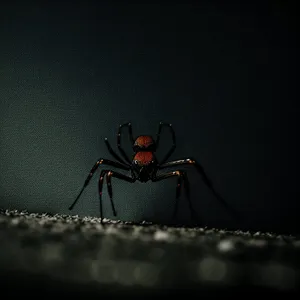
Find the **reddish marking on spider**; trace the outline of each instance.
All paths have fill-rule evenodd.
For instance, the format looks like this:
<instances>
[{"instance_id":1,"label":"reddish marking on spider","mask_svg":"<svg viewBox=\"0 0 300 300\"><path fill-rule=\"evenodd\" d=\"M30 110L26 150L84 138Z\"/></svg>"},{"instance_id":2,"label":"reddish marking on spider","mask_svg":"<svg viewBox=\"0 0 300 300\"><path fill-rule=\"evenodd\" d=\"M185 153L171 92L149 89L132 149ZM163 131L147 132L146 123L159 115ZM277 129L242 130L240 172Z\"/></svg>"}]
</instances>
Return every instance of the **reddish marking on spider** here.
<instances>
[{"instance_id":1,"label":"reddish marking on spider","mask_svg":"<svg viewBox=\"0 0 300 300\"><path fill-rule=\"evenodd\" d=\"M151 146L153 144L154 144L153 138L150 136L146 136L146 135L144 136L139 136L135 141L135 145L141 147L146 147L144 148Z\"/></svg>"},{"instance_id":2,"label":"reddish marking on spider","mask_svg":"<svg viewBox=\"0 0 300 300\"><path fill-rule=\"evenodd\" d=\"M139 164L144 165L149 164L152 160L153 162L154 156L152 152L144 151L140 151L142 152L137 152L134 157L134 161L135 159Z\"/></svg>"}]
</instances>

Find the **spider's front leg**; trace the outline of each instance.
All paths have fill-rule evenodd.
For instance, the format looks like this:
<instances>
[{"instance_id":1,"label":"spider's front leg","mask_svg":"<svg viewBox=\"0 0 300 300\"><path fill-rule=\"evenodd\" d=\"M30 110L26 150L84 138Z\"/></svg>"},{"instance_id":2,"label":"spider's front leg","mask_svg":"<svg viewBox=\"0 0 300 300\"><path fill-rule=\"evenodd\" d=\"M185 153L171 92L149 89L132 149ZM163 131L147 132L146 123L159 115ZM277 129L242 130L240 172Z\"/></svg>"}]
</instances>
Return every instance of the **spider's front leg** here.
<instances>
[{"instance_id":1,"label":"spider's front leg","mask_svg":"<svg viewBox=\"0 0 300 300\"><path fill-rule=\"evenodd\" d=\"M192 219L197 223L198 223L198 218L196 213L192 205L192 203L190 197L190 189L188 177L186 173L186 172L179 170L176 171L170 172L167 173L154 176L152 180L154 182L156 182L170 178L177 177L176 194L176 200L173 214L173 218L174 220L177 215L178 207L178 201L180 197L181 194L182 182L188 202Z\"/></svg>"},{"instance_id":2,"label":"spider's front leg","mask_svg":"<svg viewBox=\"0 0 300 300\"><path fill-rule=\"evenodd\" d=\"M166 162L175 150L176 148L176 139L175 132L172 126L172 124L161 122L160 121L158 131L156 137L156 146L158 149L159 145L161 132L163 127L165 127L169 128L170 132L172 136L172 143L173 143L171 148L167 153L163 159L162 159L160 163L162 164Z\"/></svg>"},{"instance_id":3,"label":"spider's front leg","mask_svg":"<svg viewBox=\"0 0 300 300\"><path fill-rule=\"evenodd\" d=\"M122 130L125 126L126 127L128 128L130 140L132 145L134 144L134 141L132 129L132 125L129 121L128 123L123 124L119 126L119 128L117 136L117 145L119 150L121 154L125 160L126 161L130 164L131 164L131 160L130 159L122 147L121 142L121 138Z\"/></svg>"},{"instance_id":4,"label":"spider's front leg","mask_svg":"<svg viewBox=\"0 0 300 300\"><path fill-rule=\"evenodd\" d=\"M106 175L107 188L110 199L111 204L114 217L115 216L117 216L113 200L113 194L112 190L111 177L114 177L132 183L136 181L136 178L127 176L117 172L110 170L102 170L100 175L98 187L99 189L100 212L101 223L103 224L103 214L102 197L103 183L105 175Z\"/></svg>"},{"instance_id":5,"label":"spider's front leg","mask_svg":"<svg viewBox=\"0 0 300 300\"><path fill-rule=\"evenodd\" d=\"M108 165L128 171L129 169L130 171L130 167L124 164L117 162L112 161L107 159L103 159L101 158L96 162L90 171L87 177L81 190L75 200L69 208L69 210L72 210L76 204L84 190L86 188L90 181L92 177L100 165Z\"/></svg>"},{"instance_id":6,"label":"spider's front leg","mask_svg":"<svg viewBox=\"0 0 300 300\"><path fill-rule=\"evenodd\" d=\"M186 165L190 165L194 166L199 173L201 175L204 182L211 191L215 197L227 210L234 218L236 220L241 221L238 215L235 210L233 210L223 198L217 193L212 184L212 183L206 174L203 168L196 160L189 158L185 159L184 159L168 162L163 164L159 166L159 169L169 168L170 167Z\"/></svg>"}]
</instances>

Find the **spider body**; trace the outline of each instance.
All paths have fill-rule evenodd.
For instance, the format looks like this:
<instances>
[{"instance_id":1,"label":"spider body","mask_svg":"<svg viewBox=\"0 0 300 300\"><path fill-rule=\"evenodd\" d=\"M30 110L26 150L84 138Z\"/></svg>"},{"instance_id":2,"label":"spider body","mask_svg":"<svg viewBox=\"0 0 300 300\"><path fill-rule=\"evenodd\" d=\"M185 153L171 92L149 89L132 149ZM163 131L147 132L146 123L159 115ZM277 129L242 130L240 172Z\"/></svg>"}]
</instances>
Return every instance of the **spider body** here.
<instances>
[{"instance_id":1,"label":"spider body","mask_svg":"<svg viewBox=\"0 0 300 300\"><path fill-rule=\"evenodd\" d=\"M132 168L137 180L141 182L146 182L150 180L153 178L155 169L157 168L157 161L155 157L153 152L149 151L138 151L134 156L132 164Z\"/></svg>"},{"instance_id":2,"label":"spider body","mask_svg":"<svg viewBox=\"0 0 300 300\"><path fill-rule=\"evenodd\" d=\"M135 140L133 137L131 123L120 125L117 136L117 143L118 149L123 158L122 158L112 149L106 137L105 142L109 152L118 161L114 161L102 158L98 159L90 171L78 196L69 208L72 211L83 191L89 183L92 177L97 170L99 166L106 165L114 167L132 174L126 175L120 172L109 169L102 169L100 175L98 183L100 206L100 212L101 224L103 221L102 196L103 182L106 177L107 188L114 216L117 216L112 196L112 177L132 183L136 181L145 182L149 181L156 182L172 178L177 178L176 191L176 199L174 213L175 217L177 213L178 200L181 194L181 188L183 185L186 195L193 220L198 220L190 199L190 193L188 177L186 171L180 170L165 172L158 172L164 169L169 168L187 165L192 165L201 175L204 182L218 200L222 204L233 213L234 213L224 200L214 189L211 182L205 173L202 166L195 160L191 158L182 159L168 162L167 161L174 151L176 147L176 142L175 133L171 124L160 122L157 134L156 139L148 135L144 135L138 136ZM161 130L165 127L169 128L172 137L173 145L162 160L158 161L155 155L155 153L159 145ZM134 153L131 160L121 146L121 134L124 127L128 128L130 140L132 144Z\"/></svg>"}]
</instances>

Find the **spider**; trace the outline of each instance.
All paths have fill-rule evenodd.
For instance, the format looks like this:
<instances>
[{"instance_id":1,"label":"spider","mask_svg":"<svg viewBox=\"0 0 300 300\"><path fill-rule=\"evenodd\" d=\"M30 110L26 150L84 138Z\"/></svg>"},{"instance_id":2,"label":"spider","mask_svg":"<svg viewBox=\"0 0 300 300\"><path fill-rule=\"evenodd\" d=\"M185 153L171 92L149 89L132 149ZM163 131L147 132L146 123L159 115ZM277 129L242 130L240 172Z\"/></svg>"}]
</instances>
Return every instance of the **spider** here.
<instances>
[{"instance_id":1,"label":"spider","mask_svg":"<svg viewBox=\"0 0 300 300\"><path fill-rule=\"evenodd\" d=\"M149 181L156 182L170 178L177 177L176 194L176 199L173 216L174 218L177 214L178 206L178 200L181 194L181 186L183 185L188 202L191 215L194 220L197 218L190 199L190 190L188 177L186 171L180 170L171 171L160 174L157 172L167 168L188 165L193 166L200 174L204 182L218 200L222 204L228 209L230 208L225 201L215 190L211 182L204 171L203 167L195 160L191 158L182 159L166 162L176 149L176 140L175 133L171 124L160 122L155 140L152 136L146 135L141 135L134 139L132 131L132 126L130 122L119 126L117 137L117 146L123 159L114 151L109 143L107 138L105 138L105 143L110 153L117 161L113 161L108 159L102 158L98 159L90 171L81 190L75 200L69 208L69 210L72 210L86 187L99 166L107 165L113 167L126 171L130 171L131 176L125 175L119 172L108 169L101 170L98 183L100 206L100 213L101 223L103 224L102 194L104 178L106 177L107 189L109 195L114 217L118 215L117 214L113 200L112 193L112 177L132 183L138 180L144 183ZM172 138L173 145L162 160L159 162L156 157L155 153L159 145L161 132L164 127L169 128ZM124 127L128 128L130 139L133 146L133 157L131 160L123 149L121 143L122 131Z\"/></svg>"}]
</instances>

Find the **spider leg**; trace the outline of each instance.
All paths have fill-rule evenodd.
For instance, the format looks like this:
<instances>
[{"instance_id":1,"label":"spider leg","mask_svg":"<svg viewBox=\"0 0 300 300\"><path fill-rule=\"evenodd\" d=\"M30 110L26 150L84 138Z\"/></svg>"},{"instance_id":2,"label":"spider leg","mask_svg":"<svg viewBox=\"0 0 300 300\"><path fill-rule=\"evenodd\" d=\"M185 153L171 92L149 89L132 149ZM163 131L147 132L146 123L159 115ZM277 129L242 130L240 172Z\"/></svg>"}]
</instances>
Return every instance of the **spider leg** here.
<instances>
[{"instance_id":1,"label":"spider leg","mask_svg":"<svg viewBox=\"0 0 300 300\"><path fill-rule=\"evenodd\" d=\"M107 188L110 199L111 204L113 213L114 216L118 216L117 215L113 200L113 194L112 190L111 177L115 177L119 179L124 180L128 182L132 183L136 181L136 178L133 178L114 171L108 170L102 170L99 181L99 191L100 209L100 213L101 223L103 223L103 215L102 202L102 198L103 180L106 173L106 176Z\"/></svg>"},{"instance_id":2,"label":"spider leg","mask_svg":"<svg viewBox=\"0 0 300 300\"><path fill-rule=\"evenodd\" d=\"M76 204L84 190L86 188L90 181L92 177L100 165L108 165L125 170L130 170L130 167L124 164L117 162L112 161L107 159L103 159L101 158L96 162L90 171L87 177L81 190L76 198L69 208L69 210L72 210Z\"/></svg>"},{"instance_id":3,"label":"spider leg","mask_svg":"<svg viewBox=\"0 0 300 300\"><path fill-rule=\"evenodd\" d=\"M160 135L163 127L168 127L172 135L172 140L173 144L171 148L167 153L160 163L162 164L166 162L175 150L176 148L176 138L174 130L172 126L172 124L161 122L160 121L159 126L156 139L156 147L157 149L160 141Z\"/></svg>"},{"instance_id":4,"label":"spider leg","mask_svg":"<svg viewBox=\"0 0 300 300\"><path fill-rule=\"evenodd\" d=\"M204 182L218 201L223 205L235 220L239 220L240 223L241 221L238 215L234 209L228 205L228 204L217 192L214 188L211 181L207 176L202 166L196 161L194 159L188 158L189 159L184 159L168 162L163 164L159 166L159 169L162 169L176 166L185 165L190 165L194 166L199 173L201 175Z\"/></svg>"},{"instance_id":5,"label":"spider leg","mask_svg":"<svg viewBox=\"0 0 300 300\"><path fill-rule=\"evenodd\" d=\"M105 143L108 149L108 150L113 157L118 161L126 165L128 164L125 162L124 161L112 148L106 137L105 139Z\"/></svg>"},{"instance_id":6,"label":"spider leg","mask_svg":"<svg viewBox=\"0 0 300 300\"><path fill-rule=\"evenodd\" d=\"M100 174L99 180L98 182L99 198L99 203L100 215L100 219L102 225L103 223L103 212L102 197L103 183L104 177L107 172L110 172L107 170L102 170Z\"/></svg>"},{"instance_id":7,"label":"spider leg","mask_svg":"<svg viewBox=\"0 0 300 300\"><path fill-rule=\"evenodd\" d=\"M177 177L176 194L176 198L173 215L173 220L177 216L178 206L178 201L181 195L181 191L182 183L184 188L190 211L193 221L197 222L198 218L196 213L192 205L192 203L190 197L190 189L188 177L186 173L186 172L179 170L178 171L174 171L163 174L157 176L152 179L153 182L156 182L170 178Z\"/></svg>"},{"instance_id":8,"label":"spider leg","mask_svg":"<svg viewBox=\"0 0 300 300\"><path fill-rule=\"evenodd\" d=\"M130 140L132 145L134 144L134 140L132 132L132 127L131 122L120 125L119 128L117 138L117 145L120 152L124 159L130 164L131 164L131 161L123 149L121 145L121 136L122 130L124 127L128 127Z\"/></svg>"},{"instance_id":9,"label":"spider leg","mask_svg":"<svg viewBox=\"0 0 300 300\"><path fill-rule=\"evenodd\" d=\"M182 173L183 181L186 193L186 196L188 201L189 207L191 214L192 220L196 222L194 223L198 223L199 219L199 218L194 208L193 207L192 202L190 198L190 185L187 173L183 171L181 171Z\"/></svg>"}]
</instances>

